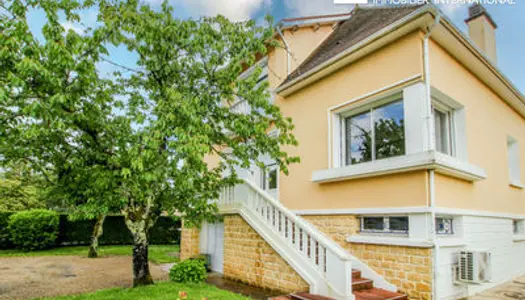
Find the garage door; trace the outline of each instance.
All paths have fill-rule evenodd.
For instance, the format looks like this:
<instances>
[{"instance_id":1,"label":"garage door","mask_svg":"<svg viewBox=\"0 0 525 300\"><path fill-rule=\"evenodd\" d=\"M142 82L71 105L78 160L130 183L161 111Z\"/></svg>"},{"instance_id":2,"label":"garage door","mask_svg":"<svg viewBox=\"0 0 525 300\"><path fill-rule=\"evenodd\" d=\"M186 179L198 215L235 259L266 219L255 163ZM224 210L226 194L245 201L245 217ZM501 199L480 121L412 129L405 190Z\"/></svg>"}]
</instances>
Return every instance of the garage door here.
<instances>
[{"instance_id":1,"label":"garage door","mask_svg":"<svg viewBox=\"0 0 525 300\"><path fill-rule=\"evenodd\" d=\"M204 223L201 231L200 238L200 247L201 253L209 254L211 258L211 268L213 272L223 273L224 242L224 223Z\"/></svg>"}]
</instances>

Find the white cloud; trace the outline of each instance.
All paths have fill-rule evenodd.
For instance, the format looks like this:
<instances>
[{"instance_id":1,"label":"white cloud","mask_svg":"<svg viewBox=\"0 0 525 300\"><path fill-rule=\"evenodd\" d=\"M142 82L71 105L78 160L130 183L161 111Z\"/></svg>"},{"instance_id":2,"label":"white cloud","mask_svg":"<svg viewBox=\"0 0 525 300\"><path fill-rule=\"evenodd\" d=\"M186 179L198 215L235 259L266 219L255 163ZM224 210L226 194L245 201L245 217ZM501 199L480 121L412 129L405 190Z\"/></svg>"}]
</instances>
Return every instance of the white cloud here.
<instances>
[{"instance_id":1,"label":"white cloud","mask_svg":"<svg viewBox=\"0 0 525 300\"><path fill-rule=\"evenodd\" d=\"M220 14L225 16L233 21L237 21L249 19L252 16L265 6L271 5L271 0L182 0L184 6L194 14L200 16L213 16Z\"/></svg>"},{"instance_id":2,"label":"white cloud","mask_svg":"<svg viewBox=\"0 0 525 300\"><path fill-rule=\"evenodd\" d=\"M289 17L298 17L315 15L319 15L350 12L354 5L348 5L334 4L333 0L284 0L285 4L290 12Z\"/></svg>"}]
</instances>

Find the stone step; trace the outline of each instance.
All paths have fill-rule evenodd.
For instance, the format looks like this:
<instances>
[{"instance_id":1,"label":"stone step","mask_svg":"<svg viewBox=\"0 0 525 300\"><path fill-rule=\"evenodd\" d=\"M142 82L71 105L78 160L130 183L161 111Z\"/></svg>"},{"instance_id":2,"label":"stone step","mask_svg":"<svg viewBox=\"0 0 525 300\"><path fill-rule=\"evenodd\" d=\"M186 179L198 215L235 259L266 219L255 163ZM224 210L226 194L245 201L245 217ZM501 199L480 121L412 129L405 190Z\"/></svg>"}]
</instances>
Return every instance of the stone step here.
<instances>
[{"instance_id":1,"label":"stone step","mask_svg":"<svg viewBox=\"0 0 525 300\"><path fill-rule=\"evenodd\" d=\"M365 278L358 278L352 280L352 291L359 291L363 290L372 289L373 287L373 281L369 279Z\"/></svg>"}]
</instances>

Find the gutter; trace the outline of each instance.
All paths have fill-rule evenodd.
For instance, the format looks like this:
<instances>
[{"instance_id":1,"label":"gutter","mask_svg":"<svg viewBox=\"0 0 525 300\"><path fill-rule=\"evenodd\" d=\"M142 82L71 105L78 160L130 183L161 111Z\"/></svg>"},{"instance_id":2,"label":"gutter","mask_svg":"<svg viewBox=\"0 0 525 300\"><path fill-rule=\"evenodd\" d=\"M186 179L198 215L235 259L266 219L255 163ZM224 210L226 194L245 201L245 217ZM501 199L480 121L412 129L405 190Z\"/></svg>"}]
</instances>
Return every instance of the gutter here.
<instances>
[{"instance_id":1,"label":"gutter","mask_svg":"<svg viewBox=\"0 0 525 300\"><path fill-rule=\"evenodd\" d=\"M431 85L430 78L431 74L430 69L429 46L429 40L435 27L440 23L441 18L441 14L437 14L433 23L428 28L423 40L423 49L424 71L425 76L424 79L425 83L427 108L426 114L426 123L428 135L427 138L427 145L429 150L435 150L435 145L434 132L435 130L432 115L432 108ZM439 290L437 286L439 275L439 252L440 248L437 242L437 235L435 222L436 218L435 181L435 170L428 170L429 190L430 231L431 239L431 243L433 246L433 266L432 271L433 275L432 280L432 285L433 299L439 299Z\"/></svg>"},{"instance_id":2,"label":"gutter","mask_svg":"<svg viewBox=\"0 0 525 300\"><path fill-rule=\"evenodd\" d=\"M355 45L348 49L342 52L318 66L308 71L284 85L277 88L276 92L280 93L286 90L296 84L306 79L312 75L333 64L344 57L356 51L356 50L365 46L371 42L383 36L388 34L392 31L400 27L409 21L422 15L425 13L429 12L437 16L439 13L435 8L428 6L424 6L403 18L392 24L384 28Z\"/></svg>"},{"instance_id":3,"label":"gutter","mask_svg":"<svg viewBox=\"0 0 525 300\"><path fill-rule=\"evenodd\" d=\"M280 23L277 27L276 25L276 29L278 33L282 39L287 53L287 68L286 73L287 71L287 76L290 75L291 69L291 54L288 42L286 40L281 30L281 25Z\"/></svg>"}]
</instances>

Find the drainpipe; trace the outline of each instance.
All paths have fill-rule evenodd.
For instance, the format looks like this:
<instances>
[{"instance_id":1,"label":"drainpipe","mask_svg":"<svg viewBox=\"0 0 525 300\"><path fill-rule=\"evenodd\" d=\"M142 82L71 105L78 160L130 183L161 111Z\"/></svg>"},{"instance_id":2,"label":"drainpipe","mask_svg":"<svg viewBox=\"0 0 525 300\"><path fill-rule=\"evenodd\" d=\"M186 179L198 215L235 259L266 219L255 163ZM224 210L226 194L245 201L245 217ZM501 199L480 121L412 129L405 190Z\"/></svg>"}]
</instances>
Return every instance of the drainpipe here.
<instances>
[{"instance_id":1,"label":"drainpipe","mask_svg":"<svg viewBox=\"0 0 525 300\"><path fill-rule=\"evenodd\" d=\"M287 68L286 73L287 71L287 76L290 75L291 67L291 55L289 45L286 40L281 30L281 25L275 26L278 33L281 37L285 46L285 47L287 54Z\"/></svg>"},{"instance_id":2,"label":"drainpipe","mask_svg":"<svg viewBox=\"0 0 525 300\"><path fill-rule=\"evenodd\" d=\"M433 136L434 130L434 126L432 118L432 106L430 74L429 49L429 40L434 28L439 24L441 18L440 13L436 15L434 23L428 28L423 40L423 53L425 77L425 88L427 104L426 116L427 132L428 133L427 140L427 146L429 150L435 150L435 142ZM432 289L433 293L432 298L435 300L439 300L439 292L437 287L439 263L439 247L437 244L437 240L435 222L436 215L435 206L435 170L429 170L429 199L430 223L430 231L434 254L433 257L433 268Z\"/></svg>"}]
</instances>

